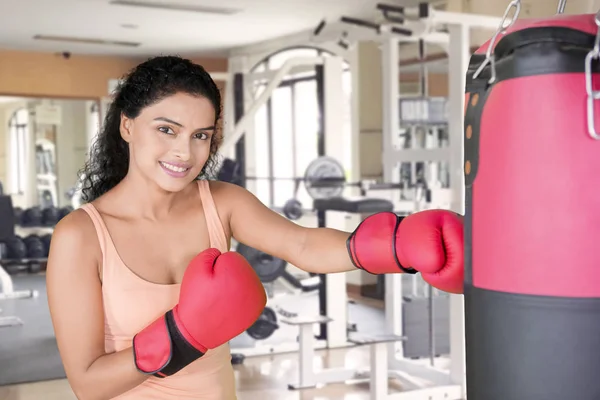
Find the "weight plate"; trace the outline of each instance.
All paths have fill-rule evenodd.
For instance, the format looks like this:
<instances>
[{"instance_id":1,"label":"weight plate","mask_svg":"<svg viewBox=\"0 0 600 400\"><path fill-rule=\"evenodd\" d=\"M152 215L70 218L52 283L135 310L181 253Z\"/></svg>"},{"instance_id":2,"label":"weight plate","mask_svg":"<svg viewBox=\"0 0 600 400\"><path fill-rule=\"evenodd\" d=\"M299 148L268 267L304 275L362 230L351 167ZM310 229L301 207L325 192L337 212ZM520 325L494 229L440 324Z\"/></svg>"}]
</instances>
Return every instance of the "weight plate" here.
<instances>
[{"instance_id":1,"label":"weight plate","mask_svg":"<svg viewBox=\"0 0 600 400\"><path fill-rule=\"evenodd\" d=\"M296 199L289 199L285 204L283 208L283 213L286 218L293 221L300 219L303 215L302 204Z\"/></svg>"},{"instance_id":2,"label":"weight plate","mask_svg":"<svg viewBox=\"0 0 600 400\"><path fill-rule=\"evenodd\" d=\"M341 196L343 192L345 183L345 175L343 166L335 159L331 157L323 156L312 161L308 166L305 172L304 181L307 192L311 198L316 199L336 197Z\"/></svg>"},{"instance_id":3,"label":"weight plate","mask_svg":"<svg viewBox=\"0 0 600 400\"><path fill-rule=\"evenodd\" d=\"M257 340L263 340L271 336L278 327L276 313L270 307L265 307L261 315L255 323L249 328L247 330L248 335Z\"/></svg>"},{"instance_id":4,"label":"weight plate","mask_svg":"<svg viewBox=\"0 0 600 400\"><path fill-rule=\"evenodd\" d=\"M246 245L239 243L236 248L237 252L246 258L246 259L251 265L263 283L268 283L274 281L282 275L287 265L287 262Z\"/></svg>"}]
</instances>

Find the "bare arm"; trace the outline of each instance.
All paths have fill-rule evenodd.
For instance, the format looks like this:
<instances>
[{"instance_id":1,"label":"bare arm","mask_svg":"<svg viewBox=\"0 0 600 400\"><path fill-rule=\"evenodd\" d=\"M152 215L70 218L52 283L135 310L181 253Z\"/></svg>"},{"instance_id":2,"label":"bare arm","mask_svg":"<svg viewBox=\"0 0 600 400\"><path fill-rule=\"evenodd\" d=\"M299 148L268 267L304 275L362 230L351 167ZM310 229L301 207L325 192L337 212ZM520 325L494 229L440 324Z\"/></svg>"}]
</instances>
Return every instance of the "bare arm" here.
<instances>
[{"instance_id":1,"label":"bare arm","mask_svg":"<svg viewBox=\"0 0 600 400\"><path fill-rule=\"evenodd\" d=\"M356 270L350 259L346 246L346 241L350 233L328 228L311 228L303 227L285 218L267 207L262 203L251 193L245 189L234 185L218 182L229 199L233 199L230 214L230 225L232 234L236 240L271 255L285 260L305 271L317 273L332 273Z\"/></svg>"},{"instance_id":2,"label":"bare arm","mask_svg":"<svg viewBox=\"0 0 600 400\"><path fill-rule=\"evenodd\" d=\"M110 354L105 354L104 341L104 317L100 278L98 272L98 264L101 256L93 224L83 210L77 210L66 217L57 225L52 238L47 269L47 289L49 306L58 346L69 383L79 400L100 400L113 398L137 386L148 378L136 370L132 348Z\"/></svg>"}]
</instances>

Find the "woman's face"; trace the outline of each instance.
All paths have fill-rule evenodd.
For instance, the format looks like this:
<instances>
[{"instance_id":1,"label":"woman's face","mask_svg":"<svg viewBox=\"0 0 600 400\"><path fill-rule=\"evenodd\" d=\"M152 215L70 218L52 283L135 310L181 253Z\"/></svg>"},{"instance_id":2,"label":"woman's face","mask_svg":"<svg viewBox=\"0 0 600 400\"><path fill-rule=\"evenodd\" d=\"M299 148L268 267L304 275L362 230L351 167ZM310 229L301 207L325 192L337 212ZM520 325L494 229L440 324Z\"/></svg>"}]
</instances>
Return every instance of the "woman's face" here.
<instances>
[{"instance_id":1,"label":"woman's face","mask_svg":"<svg viewBox=\"0 0 600 400\"><path fill-rule=\"evenodd\" d=\"M136 119L129 119L123 116L121 123L121 133L123 137L130 145L130 168L136 168L147 178L153 180L163 189L170 192L180 191L199 175L210 154L211 140L215 132L215 110L210 101L203 97L197 97L182 93L178 93L145 108Z\"/></svg>"}]
</instances>

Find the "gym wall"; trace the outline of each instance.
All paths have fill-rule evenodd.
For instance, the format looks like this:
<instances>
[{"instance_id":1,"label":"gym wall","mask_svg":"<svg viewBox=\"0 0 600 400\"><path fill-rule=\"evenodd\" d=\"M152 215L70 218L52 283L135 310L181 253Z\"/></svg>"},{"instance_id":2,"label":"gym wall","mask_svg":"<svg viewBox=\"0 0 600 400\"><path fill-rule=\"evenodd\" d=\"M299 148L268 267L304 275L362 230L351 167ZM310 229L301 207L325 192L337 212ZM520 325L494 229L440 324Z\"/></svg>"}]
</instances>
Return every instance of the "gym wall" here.
<instances>
[{"instance_id":1,"label":"gym wall","mask_svg":"<svg viewBox=\"0 0 600 400\"><path fill-rule=\"evenodd\" d=\"M63 54L11 51L0 51L0 94L7 95L58 98L100 98L108 95L108 82L112 79L117 79L143 60L139 58L114 57L73 55L67 58ZM210 72L227 72L227 58L198 58L194 57L193 60L201 64Z\"/></svg>"}]
</instances>

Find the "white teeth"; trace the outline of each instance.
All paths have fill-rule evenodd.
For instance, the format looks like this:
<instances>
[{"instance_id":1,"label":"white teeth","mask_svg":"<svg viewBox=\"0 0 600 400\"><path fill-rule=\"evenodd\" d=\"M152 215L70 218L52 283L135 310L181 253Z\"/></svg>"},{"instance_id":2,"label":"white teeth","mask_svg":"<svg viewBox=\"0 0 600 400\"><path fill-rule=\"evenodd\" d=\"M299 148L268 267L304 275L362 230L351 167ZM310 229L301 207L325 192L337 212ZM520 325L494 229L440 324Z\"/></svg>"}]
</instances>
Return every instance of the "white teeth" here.
<instances>
[{"instance_id":1,"label":"white teeth","mask_svg":"<svg viewBox=\"0 0 600 400\"><path fill-rule=\"evenodd\" d=\"M179 167L169 164L162 162L161 161L161 165L167 169L168 169L175 172L184 172L188 169Z\"/></svg>"}]
</instances>

